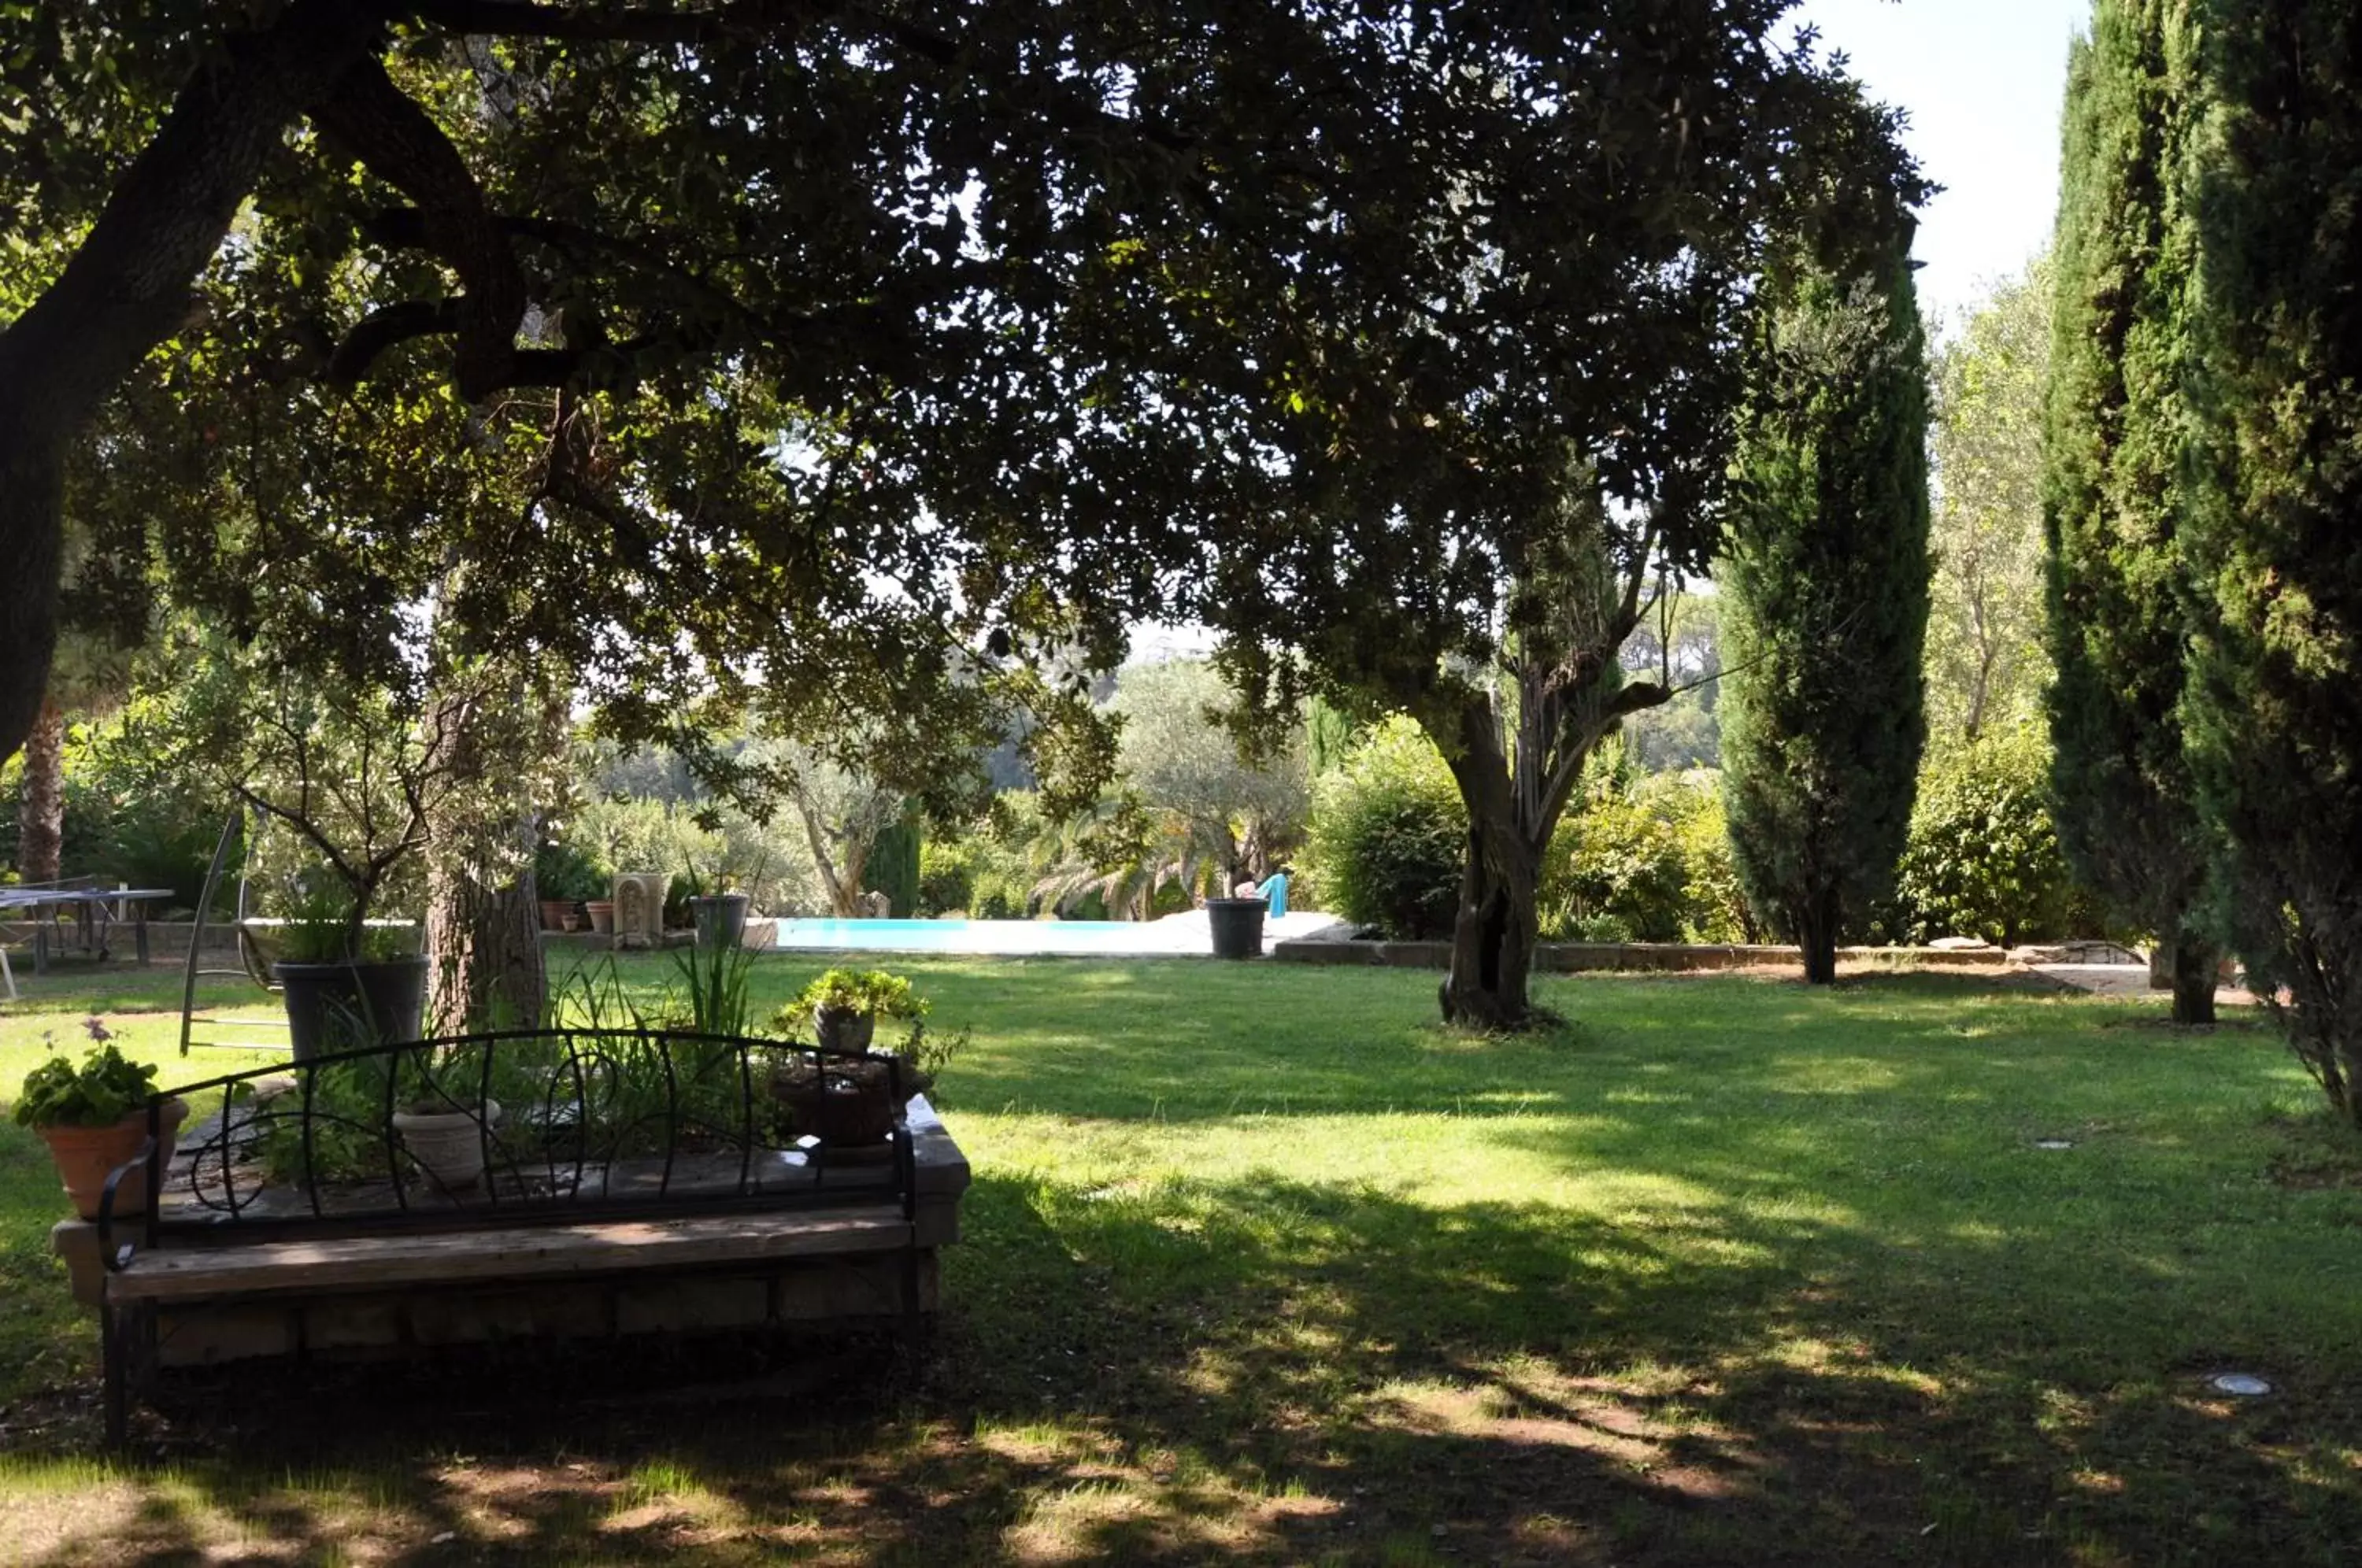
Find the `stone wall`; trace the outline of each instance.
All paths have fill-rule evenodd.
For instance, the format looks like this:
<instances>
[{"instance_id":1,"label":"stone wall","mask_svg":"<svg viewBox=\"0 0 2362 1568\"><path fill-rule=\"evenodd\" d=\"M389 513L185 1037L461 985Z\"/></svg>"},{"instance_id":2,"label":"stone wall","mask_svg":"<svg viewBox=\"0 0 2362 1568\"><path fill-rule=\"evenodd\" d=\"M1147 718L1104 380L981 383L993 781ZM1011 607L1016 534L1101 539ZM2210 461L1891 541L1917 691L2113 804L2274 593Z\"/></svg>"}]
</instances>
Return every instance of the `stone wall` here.
<instances>
[{"instance_id":1,"label":"stone wall","mask_svg":"<svg viewBox=\"0 0 2362 1568\"><path fill-rule=\"evenodd\" d=\"M1612 971L1683 972L1802 965L1801 950L1794 946L1666 944L1542 944L1536 949L1537 972L1560 973ZM1276 944L1272 955L1276 961L1300 964L1448 968L1451 944L1439 941L1305 941ZM2008 955L1999 948L1947 949L1918 947L1840 947L1839 962L1895 967L1999 968L2007 963Z\"/></svg>"}]
</instances>

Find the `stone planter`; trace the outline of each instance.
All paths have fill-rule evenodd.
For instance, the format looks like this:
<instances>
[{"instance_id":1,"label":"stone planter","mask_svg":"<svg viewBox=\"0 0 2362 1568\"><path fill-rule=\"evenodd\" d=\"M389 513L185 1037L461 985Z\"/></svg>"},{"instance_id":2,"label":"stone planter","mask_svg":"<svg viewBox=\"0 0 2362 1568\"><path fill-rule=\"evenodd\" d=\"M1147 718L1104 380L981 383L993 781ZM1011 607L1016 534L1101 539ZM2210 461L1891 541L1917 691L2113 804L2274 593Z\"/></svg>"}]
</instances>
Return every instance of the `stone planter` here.
<instances>
[{"instance_id":1,"label":"stone planter","mask_svg":"<svg viewBox=\"0 0 2362 1568\"><path fill-rule=\"evenodd\" d=\"M498 1125L502 1112L498 1101L487 1100L480 1117L469 1110L396 1112L391 1121L405 1150L437 1186L451 1192L475 1186L485 1170L490 1130Z\"/></svg>"},{"instance_id":2,"label":"stone planter","mask_svg":"<svg viewBox=\"0 0 2362 1568\"><path fill-rule=\"evenodd\" d=\"M35 1129L49 1147L63 1186L82 1220L96 1220L107 1177L115 1169L134 1159L148 1135L148 1115L144 1107L121 1121L104 1127L50 1126ZM144 1214L148 1206L144 1167L129 1173L117 1189L115 1218ZM161 1108L160 1146L169 1152L188 1110L186 1102L175 1098Z\"/></svg>"},{"instance_id":3,"label":"stone planter","mask_svg":"<svg viewBox=\"0 0 2362 1568\"><path fill-rule=\"evenodd\" d=\"M619 873L613 880L613 932L617 946L629 949L654 949L662 947L664 907L670 882L669 875L662 872Z\"/></svg>"},{"instance_id":4,"label":"stone planter","mask_svg":"<svg viewBox=\"0 0 2362 1568\"><path fill-rule=\"evenodd\" d=\"M834 1052L857 1053L868 1050L874 1038L877 1020L876 1014L854 1009L822 1007L814 1010L813 1023L816 1041L824 1049Z\"/></svg>"},{"instance_id":5,"label":"stone planter","mask_svg":"<svg viewBox=\"0 0 2362 1568\"><path fill-rule=\"evenodd\" d=\"M895 1110L887 1064L882 1061L845 1062L823 1058L817 1066L800 1061L774 1074L774 1097L789 1110L795 1135L816 1137L828 1145L857 1147L884 1143L890 1136Z\"/></svg>"}]
</instances>

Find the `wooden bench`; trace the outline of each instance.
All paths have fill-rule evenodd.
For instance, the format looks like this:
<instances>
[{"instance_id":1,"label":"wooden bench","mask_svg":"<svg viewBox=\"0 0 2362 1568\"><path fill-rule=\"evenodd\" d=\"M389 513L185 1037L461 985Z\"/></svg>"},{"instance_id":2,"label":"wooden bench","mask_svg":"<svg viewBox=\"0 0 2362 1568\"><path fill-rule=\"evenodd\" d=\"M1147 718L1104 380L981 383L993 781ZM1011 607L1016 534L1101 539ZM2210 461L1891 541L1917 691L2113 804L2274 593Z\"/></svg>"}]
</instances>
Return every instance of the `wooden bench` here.
<instances>
[{"instance_id":1,"label":"wooden bench","mask_svg":"<svg viewBox=\"0 0 2362 1568\"><path fill-rule=\"evenodd\" d=\"M240 1310L291 1327L226 1353L308 1353L320 1313L397 1318L389 1343L413 1341L411 1316L425 1297L606 1290L606 1332L620 1332L613 1304L623 1281L655 1281L659 1290L761 1284L767 1321L793 1315L782 1309L782 1285L821 1263L863 1270L864 1300L886 1298L906 1338L918 1338L932 1301L933 1248L956 1238L956 1208L967 1165L922 1098L902 1104L894 1064L787 1043L639 1030L513 1032L383 1047L225 1077L157 1096L225 1094L224 1110L182 1137L168 1161L136 1160L113 1175L96 1222L60 1226L55 1243L76 1267L77 1292L100 1309L109 1441L124 1441L134 1384L158 1364L159 1323L237 1322ZM477 1123L487 1167L474 1185L455 1192L423 1176L397 1132L360 1142L367 1157L335 1169L318 1153L374 1119L356 1116L350 1085L420 1062L481 1082L545 1081L564 1087L513 1120ZM761 1091L781 1061L889 1079L897 1106L886 1144L855 1151L794 1133ZM663 1099L636 1121L613 1116L605 1090L624 1080L667 1085ZM309 1161L300 1181L262 1179L269 1140ZM120 1220L116 1213L144 1185L146 1213ZM287 1081L260 1101L251 1086L274 1077Z\"/></svg>"}]
</instances>

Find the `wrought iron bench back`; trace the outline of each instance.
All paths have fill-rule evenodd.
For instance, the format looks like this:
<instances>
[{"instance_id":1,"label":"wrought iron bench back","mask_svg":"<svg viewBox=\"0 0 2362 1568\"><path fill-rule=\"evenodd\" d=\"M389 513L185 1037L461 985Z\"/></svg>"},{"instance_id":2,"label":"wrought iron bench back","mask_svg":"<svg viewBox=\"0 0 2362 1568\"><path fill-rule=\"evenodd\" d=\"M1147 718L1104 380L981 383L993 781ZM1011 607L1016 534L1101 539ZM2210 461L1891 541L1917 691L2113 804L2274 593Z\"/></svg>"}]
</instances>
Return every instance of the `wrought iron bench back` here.
<instances>
[{"instance_id":1,"label":"wrought iron bench back","mask_svg":"<svg viewBox=\"0 0 2362 1568\"><path fill-rule=\"evenodd\" d=\"M221 1076L159 1093L149 1105L150 1149L160 1143L168 1101L220 1093L221 1111L169 1156L118 1171L101 1210L102 1253L115 1267L122 1179L144 1180L148 1193L141 1244L217 1244L394 1229L433 1231L899 1199L907 1214L914 1208L913 1142L904 1113L910 1071L900 1058L784 1041L647 1028L510 1030L376 1046ZM458 1150L438 1155L421 1113L442 1117Z\"/></svg>"}]
</instances>

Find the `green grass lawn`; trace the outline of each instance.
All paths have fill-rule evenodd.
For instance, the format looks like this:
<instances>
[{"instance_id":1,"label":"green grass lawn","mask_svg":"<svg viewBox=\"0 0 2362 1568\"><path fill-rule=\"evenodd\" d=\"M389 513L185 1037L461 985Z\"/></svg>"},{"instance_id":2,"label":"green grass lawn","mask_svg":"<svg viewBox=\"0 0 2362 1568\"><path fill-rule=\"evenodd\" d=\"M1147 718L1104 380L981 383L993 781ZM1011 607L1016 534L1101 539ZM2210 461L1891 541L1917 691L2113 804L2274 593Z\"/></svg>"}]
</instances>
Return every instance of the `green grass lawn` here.
<instances>
[{"instance_id":1,"label":"green grass lawn","mask_svg":"<svg viewBox=\"0 0 2362 1568\"><path fill-rule=\"evenodd\" d=\"M90 1458L81 1395L95 1374L93 1338L43 1252L61 1204L37 1142L0 1126L0 1562L107 1562L237 1557L349 1562L1093 1562L2148 1564L2339 1562L2362 1529L2362 1167L2270 1032L2246 1022L2199 1034L2160 1026L2161 1007L2034 994L1961 976L1868 977L1824 993L1759 979L1586 977L1542 983L1571 1027L1544 1039L1474 1039L1435 1028L1432 974L1253 965L910 960L942 1023L976 1027L940 1098L976 1168L935 1353L918 1373L812 1390L770 1363L683 1402L602 1396L596 1369L564 1362L563 1386L490 1400L466 1389L280 1440L243 1426L234 1455L185 1434L144 1468ZM171 1057L172 1020L130 1010L178 999L113 977L50 979L0 1017L0 1097L94 1004L142 1055ZM783 999L820 966L775 956L756 968L763 997ZM2280 1391L2245 1404L2210 1392L2208 1374L2257 1371Z\"/></svg>"}]
</instances>

